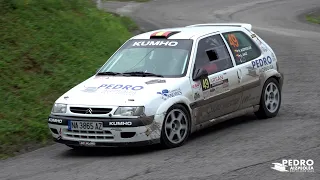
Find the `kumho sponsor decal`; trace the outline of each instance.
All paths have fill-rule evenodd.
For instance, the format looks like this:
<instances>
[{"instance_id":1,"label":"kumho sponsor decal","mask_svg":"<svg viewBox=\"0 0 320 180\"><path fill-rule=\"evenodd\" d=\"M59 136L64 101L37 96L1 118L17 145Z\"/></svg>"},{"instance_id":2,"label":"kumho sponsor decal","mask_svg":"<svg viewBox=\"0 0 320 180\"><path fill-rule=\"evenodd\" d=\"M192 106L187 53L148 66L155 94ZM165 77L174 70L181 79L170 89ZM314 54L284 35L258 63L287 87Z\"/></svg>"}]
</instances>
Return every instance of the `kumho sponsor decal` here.
<instances>
[{"instance_id":1,"label":"kumho sponsor decal","mask_svg":"<svg viewBox=\"0 0 320 180\"><path fill-rule=\"evenodd\" d=\"M60 123L61 124L63 122L62 119L50 118L49 117L48 121L54 123Z\"/></svg>"},{"instance_id":2,"label":"kumho sponsor decal","mask_svg":"<svg viewBox=\"0 0 320 180\"><path fill-rule=\"evenodd\" d=\"M137 41L139 42L134 42L132 46L171 46L171 47L179 45L178 44L178 42L176 41Z\"/></svg>"},{"instance_id":3,"label":"kumho sponsor decal","mask_svg":"<svg viewBox=\"0 0 320 180\"><path fill-rule=\"evenodd\" d=\"M132 122L128 122L130 121L126 122L109 122L109 126L131 126L132 124Z\"/></svg>"}]
</instances>

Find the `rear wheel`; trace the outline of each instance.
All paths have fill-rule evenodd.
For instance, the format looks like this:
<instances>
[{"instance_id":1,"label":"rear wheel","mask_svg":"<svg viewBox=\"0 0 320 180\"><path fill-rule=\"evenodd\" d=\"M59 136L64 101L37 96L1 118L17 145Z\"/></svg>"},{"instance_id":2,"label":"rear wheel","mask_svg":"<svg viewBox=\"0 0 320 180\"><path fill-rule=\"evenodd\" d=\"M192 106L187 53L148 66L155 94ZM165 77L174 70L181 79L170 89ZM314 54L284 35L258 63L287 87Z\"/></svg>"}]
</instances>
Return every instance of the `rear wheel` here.
<instances>
[{"instance_id":1,"label":"rear wheel","mask_svg":"<svg viewBox=\"0 0 320 180\"><path fill-rule=\"evenodd\" d=\"M167 112L162 128L161 133L161 143L163 147L168 148L172 148L180 146L186 141L190 133L190 118L188 112L184 106L180 105L176 104L178 105L173 105Z\"/></svg>"},{"instance_id":2,"label":"rear wheel","mask_svg":"<svg viewBox=\"0 0 320 180\"><path fill-rule=\"evenodd\" d=\"M281 105L281 91L279 87L279 82L274 78L269 78L265 83L263 88L261 97L260 102L260 107L258 111L254 114L259 118L262 119L275 117L277 115Z\"/></svg>"}]
</instances>

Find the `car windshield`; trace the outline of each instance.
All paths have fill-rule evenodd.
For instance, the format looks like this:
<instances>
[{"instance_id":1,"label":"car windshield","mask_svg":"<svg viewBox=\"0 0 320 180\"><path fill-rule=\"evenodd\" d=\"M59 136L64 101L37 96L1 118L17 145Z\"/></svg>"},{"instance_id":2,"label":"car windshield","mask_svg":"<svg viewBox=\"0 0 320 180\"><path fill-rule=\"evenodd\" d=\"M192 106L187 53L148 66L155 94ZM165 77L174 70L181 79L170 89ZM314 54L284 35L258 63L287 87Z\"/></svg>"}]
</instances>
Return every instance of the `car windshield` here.
<instances>
[{"instance_id":1,"label":"car windshield","mask_svg":"<svg viewBox=\"0 0 320 180\"><path fill-rule=\"evenodd\" d=\"M150 75L155 75L161 77L179 77L184 76L186 72L189 59L190 53L192 46L192 40L156 39L149 39L139 40L135 39L126 42L107 62L99 71L98 74L109 74L118 75L124 73L127 75L141 75L145 74Z\"/></svg>"}]
</instances>

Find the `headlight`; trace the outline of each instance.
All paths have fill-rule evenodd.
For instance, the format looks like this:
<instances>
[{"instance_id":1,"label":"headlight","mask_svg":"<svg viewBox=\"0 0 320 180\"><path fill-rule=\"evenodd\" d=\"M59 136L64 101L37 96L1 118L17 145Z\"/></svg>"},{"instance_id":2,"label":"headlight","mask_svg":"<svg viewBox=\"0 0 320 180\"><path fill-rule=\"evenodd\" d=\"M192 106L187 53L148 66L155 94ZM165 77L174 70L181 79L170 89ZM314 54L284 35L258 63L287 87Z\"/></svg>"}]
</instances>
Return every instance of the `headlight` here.
<instances>
[{"instance_id":1,"label":"headlight","mask_svg":"<svg viewBox=\"0 0 320 180\"><path fill-rule=\"evenodd\" d=\"M114 115L117 116L117 115L120 116L139 116L144 115L144 107L142 106L138 106L140 107L120 107L115 111Z\"/></svg>"},{"instance_id":2,"label":"headlight","mask_svg":"<svg viewBox=\"0 0 320 180\"><path fill-rule=\"evenodd\" d=\"M55 113L66 113L67 107L67 106L68 105L64 104L55 103L52 109L52 112Z\"/></svg>"}]
</instances>

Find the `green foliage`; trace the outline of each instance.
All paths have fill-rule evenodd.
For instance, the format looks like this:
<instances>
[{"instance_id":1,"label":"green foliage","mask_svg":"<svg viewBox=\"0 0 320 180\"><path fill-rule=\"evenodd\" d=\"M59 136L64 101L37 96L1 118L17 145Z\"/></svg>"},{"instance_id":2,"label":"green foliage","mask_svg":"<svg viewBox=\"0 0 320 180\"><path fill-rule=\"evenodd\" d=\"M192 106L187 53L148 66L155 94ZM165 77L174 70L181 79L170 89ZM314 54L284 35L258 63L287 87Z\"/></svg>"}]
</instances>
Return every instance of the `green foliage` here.
<instances>
[{"instance_id":1,"label":"green foliage","mask_svg":"<svg viewBox=\"0 0 320 180\"><path fill-rule=\"evenodd\" d=\"M313 15L307 15L306 17L307 21L312 22L310 23L320 24L320 14L319 16Z\"/></svg>"},{"instance_id":2,"label":"green foliage","mask_svg":"<svg viewBox=\"0 0 320 180\"><path fill-rule=\"evenodd\" d=\"M19 150L25 145L31 143L46 144L51 136L47 126L47 119L54 101L66 91L92 75L98 67L102 65L123 42L129 38L132 34L127 30L136 28L135 24L127 18L117 16L97 10L91 1L80 0L0 0L0 79L0 158L10 155Z\"/></svg>"}]
</instances>

